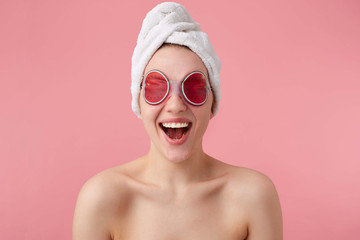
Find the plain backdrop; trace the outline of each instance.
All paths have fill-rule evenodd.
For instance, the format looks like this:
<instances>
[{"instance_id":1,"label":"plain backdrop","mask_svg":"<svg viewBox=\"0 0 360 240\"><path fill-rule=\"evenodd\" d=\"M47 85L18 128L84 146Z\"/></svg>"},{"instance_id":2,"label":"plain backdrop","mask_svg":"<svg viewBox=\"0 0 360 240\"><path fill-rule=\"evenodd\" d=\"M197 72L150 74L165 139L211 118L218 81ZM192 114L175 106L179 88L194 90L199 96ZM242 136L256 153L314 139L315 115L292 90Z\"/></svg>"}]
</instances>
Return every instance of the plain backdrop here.
<instances>
[{"instance_id":1,"label":"plain backdrop","mask_svg":"<svg viewBox=\"0 0 360 240\"><path fill-rule=\"evenodd\" d=\"M204 140L204 148L207 153L225 162L258 170L269 176L277 187L282 205L284 224L284 239L294 240L313 239L358 239L360 233L360 2L355 0L276 0L240 1L236 0L204 1L180 1L209 36L223 64L221 75L222 85L222 99L218 115L211 121ZM0 239L49 239L56 240L71 239L72 220L77 194L86 180L100 171L132 160L146 153L149 147L149 141L141 122L131 111L130 78L131 55L145 14L160 1L81 0L41 1L0 0Z\"/></svg>"}]
</instances>

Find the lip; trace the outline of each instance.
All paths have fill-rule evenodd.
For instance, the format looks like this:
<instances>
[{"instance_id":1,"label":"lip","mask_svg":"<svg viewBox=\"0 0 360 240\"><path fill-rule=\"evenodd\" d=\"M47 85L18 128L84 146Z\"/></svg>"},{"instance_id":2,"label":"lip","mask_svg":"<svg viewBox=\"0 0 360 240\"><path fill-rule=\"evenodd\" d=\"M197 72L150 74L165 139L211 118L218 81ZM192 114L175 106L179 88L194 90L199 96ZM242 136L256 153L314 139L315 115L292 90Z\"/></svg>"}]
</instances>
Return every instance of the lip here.
<instances>
[{"instance_id":1,"label":"lip","mask_svg":"<svg viewBox=\"0 0 360 240\"><path fill-rule=\"evenodd\" d=\"M189 119L185 118L168 118L170 119L165 119L159 122L160 123L191 123L191 121Z\"/></svg>"},{"instance_id":2,"label":"lip","mask_svg":"<svg viewBox=\"0 0 360 240\"><path fill-rule=\"evenodd\" d=\"M166 140L170 145L180 145L186 142L187 139L192 129L192 123L189 119L183 118L172 118L168 119L165 119L159 122L159 126L162 123L190 123L191 125L187 132L185 134L181 139L177 139L177 140L171 138L161 129L159 130L163 133L162 134ZM158 127L161 128L161 126Z\"/></svg>"}]
</instances>

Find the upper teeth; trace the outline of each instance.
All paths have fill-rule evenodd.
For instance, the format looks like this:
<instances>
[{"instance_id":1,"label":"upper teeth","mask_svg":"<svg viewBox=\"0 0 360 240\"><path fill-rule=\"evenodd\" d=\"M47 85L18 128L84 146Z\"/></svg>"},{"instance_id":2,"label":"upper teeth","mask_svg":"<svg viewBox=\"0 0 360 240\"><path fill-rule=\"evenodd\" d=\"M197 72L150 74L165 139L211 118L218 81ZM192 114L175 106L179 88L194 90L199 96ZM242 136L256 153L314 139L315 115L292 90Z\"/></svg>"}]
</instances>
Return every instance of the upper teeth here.
<instances>
[{"instance_id":1,"label":"upper teeth","mask_svg":"<svg viewBox=\"0 0 360 240\"><path fill-rule=\"evenodd\" d=\"M170 123L162 123L163 126L167 128L183 128L188 126L189 124L185 122L186 123L177 123L174 122Z\"/></svg>"}]
</instances>

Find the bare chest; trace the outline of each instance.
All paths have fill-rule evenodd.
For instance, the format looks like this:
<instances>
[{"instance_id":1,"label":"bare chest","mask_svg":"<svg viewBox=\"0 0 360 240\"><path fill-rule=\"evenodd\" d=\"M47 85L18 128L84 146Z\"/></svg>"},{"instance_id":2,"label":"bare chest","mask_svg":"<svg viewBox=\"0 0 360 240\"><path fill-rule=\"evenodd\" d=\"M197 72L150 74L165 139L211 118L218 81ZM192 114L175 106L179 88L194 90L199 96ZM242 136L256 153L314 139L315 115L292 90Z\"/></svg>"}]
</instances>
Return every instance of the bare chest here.
<instances>
[{"instance_id":1,"label":"bare chest","mask_svg":"<svg viewBox=\"0 0 360 240\"><path fill-rule=\"evenodd\" d=\"M231 202L227 202L225 197L220 192L204 195L200 195L192 194L190 197L186 195L178 199L168 199L164 200L144 197L132 199L114 227L113 238L116 240L124 239L129 240L136 239L153 240L171 240L200 239L215 240L222 239L226 240L245 239L247 234L247 228L245 219L242 215L241 211L236 211L237 207L232 206Z\"/></svg>"}]
</instances>

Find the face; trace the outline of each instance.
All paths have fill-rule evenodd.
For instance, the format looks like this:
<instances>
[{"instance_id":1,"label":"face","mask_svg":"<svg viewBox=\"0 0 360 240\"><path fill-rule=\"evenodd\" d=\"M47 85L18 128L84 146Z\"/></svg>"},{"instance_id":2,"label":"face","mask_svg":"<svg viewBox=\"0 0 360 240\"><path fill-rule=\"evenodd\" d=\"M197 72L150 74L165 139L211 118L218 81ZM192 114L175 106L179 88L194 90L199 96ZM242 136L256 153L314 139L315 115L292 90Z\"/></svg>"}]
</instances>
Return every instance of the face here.
<instances>
[{"instance_id":1,"label":"face","mask_svg":"<svg viewBox=\"0 0 360 240\"><path fill-rule=\"evenodd\" d=\"M179 91L170 94L164 101L157 105L151 105L147 103L144 98L144 94L142 89L139 99L141 112L140 116L151 141L151 147L150 151L161 155L167 159L174 162L180 162L190 158L194 155L202 151L202 139L207 127L208 123L212 116L211 110L213 98L212 90L210 92L207 100L202 106L195 106L187 102ZM155 53L145 69L144 74L152 70L159 70L172 82L177 82L178 87L183 80L190 72L199 71L205 74L208 82L208 77L207 70L200 57L185 47L173 46L164 46Z\"/></svg>"}]
</instances>

